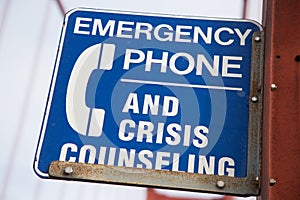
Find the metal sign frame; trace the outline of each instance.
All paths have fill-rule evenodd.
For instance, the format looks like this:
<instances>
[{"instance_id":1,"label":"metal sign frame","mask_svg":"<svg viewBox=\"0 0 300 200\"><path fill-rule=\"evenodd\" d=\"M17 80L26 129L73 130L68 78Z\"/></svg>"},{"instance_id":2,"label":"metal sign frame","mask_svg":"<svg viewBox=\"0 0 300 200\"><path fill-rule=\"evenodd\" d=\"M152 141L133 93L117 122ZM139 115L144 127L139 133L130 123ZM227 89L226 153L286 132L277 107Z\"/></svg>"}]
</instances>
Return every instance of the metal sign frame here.
<instances>
[{"instance_id":1,"label":"metal sign frame","mask_svg":"<svg viewBox=\"0 0 300 200\"><path fill-rule=\"evenodd\" d=\"M249 111L248 134L248 143L247 176L243 178L224 176L210 175L182 172L175 172L171 171L133 168L110 166L98 164L91 164L57 161L53 161L49 168L49 178L68 180L74 180L94 182L122 184L140 186L145 186L192 191L197 191L224 194L229 194L243 196L258 195L260 190L260 158L262 122L263 66L263 60L264 38L263 31L253 33L252 42L251 69L250 82ZM36 157L38 157L41 150L41 141L44 138L40 138L39 144ZM37 166L35 161L34 167ZM58 55L58 60L60 59Z\"/></svg>"}]
</instances>

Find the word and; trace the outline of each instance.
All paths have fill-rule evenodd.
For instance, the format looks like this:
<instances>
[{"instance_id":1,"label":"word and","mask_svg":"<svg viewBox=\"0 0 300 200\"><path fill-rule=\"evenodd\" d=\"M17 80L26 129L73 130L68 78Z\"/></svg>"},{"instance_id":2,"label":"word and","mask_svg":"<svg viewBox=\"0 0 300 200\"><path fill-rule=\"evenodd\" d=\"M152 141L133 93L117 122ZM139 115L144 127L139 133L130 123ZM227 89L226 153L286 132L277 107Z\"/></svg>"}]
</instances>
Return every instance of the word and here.
<instances>
[{"instance_id":1,"label":"word and","mask_svg":"<svg viewBox=\"0 0 300 200\"><path fill-rule=\"evenodd\" d=\"M208 139L206 135L209 133L209 129L206 126L200 125L193 127L190 125L181 125L177 123L171 123L167 124L159 122L158 123L154 123L150 121L138 121L137 123L131 119L123 119L120 123L119 127L118 136L120 140L125 141L129 141L136 140L136 142L142 142L159 144L163 144L164 141L169 145L174 146L180 144L184 146L190 146L191 142L195 147L200 148L205 148L208 144ZM145 94L141 97L143 100L142 107L138 102L138 98L139 98L137 93L129 93L128 97L123 107L122 112L129 112L137 114L145 114L158 115L159 113L163 116L174 116L178 114L179 106L179 101L177 97L171 96L163 96L161 112L159 108L160 102L160 95L155 95Z\"/></svg>"}]
</instances>

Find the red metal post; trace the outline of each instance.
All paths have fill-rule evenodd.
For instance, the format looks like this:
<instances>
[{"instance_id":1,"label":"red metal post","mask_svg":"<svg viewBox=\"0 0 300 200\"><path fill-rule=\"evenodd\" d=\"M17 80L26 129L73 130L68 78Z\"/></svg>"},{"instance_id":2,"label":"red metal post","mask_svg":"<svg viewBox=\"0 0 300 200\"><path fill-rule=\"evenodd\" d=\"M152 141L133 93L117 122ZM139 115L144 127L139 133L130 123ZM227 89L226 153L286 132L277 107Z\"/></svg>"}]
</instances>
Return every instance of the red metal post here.
<instances>
[{"instance_id":1,"label":"red metal post","mask_svg":"<svg viewBox=\"0 0 300 200\"><path fill-rule=\"evenodd\" d=\"M147 191L147 200L234 200L234 197L229 196L225 196L218 198L200 198L194 199L196 198L191 198L185 197L187 198L173 197L169 197L166 195L157 193L154 189L150 188L148 188Z\"/></svg>"},{"instance_id":2,"label":"red metal post","mask_svg":"<svg viewBox=\"0 0 300 200\"><path fill-rule=\"evenodd\" d=\"M247 14L248 0L243 0L243 11L242 18L245 19L246 19L247 15Z\"/></svg>"},{"instance_id":3,"label":"red metal post","mask_svg":"<svg viewBox=\"0 0 300 200\"><path fill-rule=\"evenodd\" d=\"M265 0L264 6L264 23L266 34L265 45L265 75L264 98L264 116L262 158L262 189L260 199L267 200L300 199L300 0Z\"/></svg>"},{"instance_id":4,"label":"red metal post","mask_svg":"<svg viewBox=\"0 0 300 200\"><path fill-rule=\"evenodd\" d=\"M62 0L56 0L57 3L59 7L60 11L64 17L65 13L66 15L66 11L62 2L60 1Z\"/></svg>"}]
</instances>

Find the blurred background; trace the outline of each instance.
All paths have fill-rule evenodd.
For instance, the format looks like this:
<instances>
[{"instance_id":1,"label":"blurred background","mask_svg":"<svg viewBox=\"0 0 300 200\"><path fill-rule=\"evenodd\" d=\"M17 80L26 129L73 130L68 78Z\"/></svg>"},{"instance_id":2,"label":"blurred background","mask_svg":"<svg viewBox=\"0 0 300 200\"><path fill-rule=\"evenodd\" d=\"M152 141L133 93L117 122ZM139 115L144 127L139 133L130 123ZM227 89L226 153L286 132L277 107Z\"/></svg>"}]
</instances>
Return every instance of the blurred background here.
<instances>
[{"instance_id":1,"label":"blurred background","mask_svg":"<svg viewBox=\"0 0 300 200\"><path fill-rule=\"evenodd\" d=\"M193 199L226 199L219 195L205 194L164 190L151 190L139 187L122 186L49 180L42 180L35 175L32 166L46 102L56 55L64 13L73 8L80 7L156 13L188 15L224 18L245 18L254 20L261 23L262 13L262 0L209 0L187 0L183 1L175 0L146 0L142 1L134 0L112 0L108 1L92 0L78 0L74 1L60 0L29 0L25 1L15 0L0 0L0 89L1 93L0 104L0 123L1 127L0 138L0 200L14 200L18 199L31 200L79 200L83 199L96 200L126 200ZM246 198L228 197L228 199L255 199L255 197Z\"/></svg>"}]
</instances>

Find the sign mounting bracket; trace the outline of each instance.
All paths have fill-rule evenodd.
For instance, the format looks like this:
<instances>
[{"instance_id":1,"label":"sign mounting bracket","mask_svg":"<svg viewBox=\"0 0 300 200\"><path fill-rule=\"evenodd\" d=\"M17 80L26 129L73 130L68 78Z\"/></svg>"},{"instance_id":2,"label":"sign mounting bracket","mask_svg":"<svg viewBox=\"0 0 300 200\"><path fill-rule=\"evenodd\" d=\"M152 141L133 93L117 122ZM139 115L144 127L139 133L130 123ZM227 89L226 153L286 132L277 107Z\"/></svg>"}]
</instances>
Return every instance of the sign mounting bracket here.
<instances>
[{"instance_id":1,"label":"sign mounting bracket","mask_svg":"<svg viewBox=\"0 0 300 200\"><path fill-rule=\"evenodd\" d=\"M198 174L179 172L173 172L162 170L140 169L125 167L120 167L97 164L79 163L60 161L55 161L50 164L49 172L50 178L74 181L83 181L103 183L110 183L123 185L127 185L149 187L154 187L168 189L177 189L189 191L225 194L230 194L242 196L248 196L253 195L253 192L258 190L258 182L254 177L240 178L225 176L219 176ZM242 190L244 194L240 195ZM158 180L160 180L158 184Z\"/></svg>"}]
</instances>

